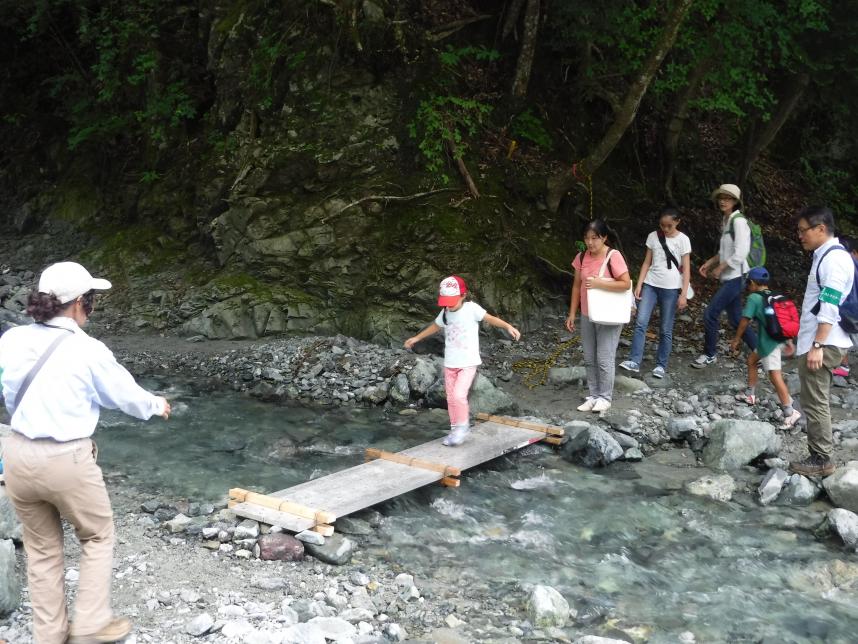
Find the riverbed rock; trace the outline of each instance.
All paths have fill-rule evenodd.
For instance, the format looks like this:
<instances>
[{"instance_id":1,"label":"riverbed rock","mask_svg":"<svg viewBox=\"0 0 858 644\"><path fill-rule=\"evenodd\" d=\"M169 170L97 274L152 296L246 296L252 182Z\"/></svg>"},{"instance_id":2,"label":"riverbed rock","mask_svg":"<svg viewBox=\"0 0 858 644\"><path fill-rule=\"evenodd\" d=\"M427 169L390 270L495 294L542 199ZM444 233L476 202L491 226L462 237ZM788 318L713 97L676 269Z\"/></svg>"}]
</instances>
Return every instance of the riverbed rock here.
<instances>
[{"instance_id":1,"label":"riverbed rock","mask_svg":"<svg viewBox=\"0 0 858 644\"><path fill-rule=\"evenodd\" d=\"M780 439L771 424L757 421L722 419L712 424L708 442L703 451L703 460L706 465L714 469L725 470L735 469L750 462L761 455L775 456L780 448Z\"/></svg>"},{"instance_id":2,"label":"riverbed rock","mask_svg":"<svg viewBox=\"0 0 858 644\"><path fill-rule=\"evenodd\" d=\"M628 644L627 640L620 640L591 635L588 635L578 638L573 641L573 644Z\"/></svg>"},{"instance_id":3,"label":"riverbed rock","mask_svg":"<svg viewBox=\"0 0 858 644\"><path fill-rule=\"evenodd\" d=\"M192 636L199 637L209 632L214 625L214 619L209 613L202 613L186 624L184 632Z\"/></svg>"},{"instance_id":4,"label":"riverbed rock","mask_svg":"<svg viewBox=\"0 0 858 644\"><path fill-rule=\"evenodd\" d=\"M536 585L532 591L527 603L527 613L532 623L538 628L561 627L565 626L569 617L569 605L565 598L553 587L542 585Z\"/></svg>"},{"instance_id":5,"label":"riverbed rock","mask_svg":"<svg viewBox=\"0 0 858 644\"><path fill-rule=\"evenodd\" d=\"M617 392L629 393L648 392L652 390L647 383L642 380L622 375L615 375L614 388Z\"/></svg>"},{"instance_id":6,"label":"riverbed rock","mask_svg":"<svg viewBox=\"0 0 858 644\"><path fill-rule=\"evenodd\" d=\"M291 625L281 632L282 644L326 644L325 636L321 629L316 625L308 622Z\"/></svg>"},{"instance_id":7,"label":"riverbed rock","mask_svg":"<svg viewBox=\"0 0 858 644\"><path fill-rule=\"evenodd\" d=\"M685 484L686 491L695 496L703 496L717 501L726 502L730 501L735 488L735 482L733 478L727 474L722 474L713 476L705 476Z\"/></svg>"},{"instance_id":8,"label":"riverbed rock","mask_svg":"<svg viewBox=\"0 0 858 644\"><path fill-rule=\"evenodd\" d=\"M355 542L336 533L328 537L323 545L318 545L307 543L305 545L306 552L310 554L321 561L334 565L343 565L349 562L356 546Z\"/></svg>"},{"instance_id":9,"label":"riverbed rock","mask_svg":"<svg viewBox=\"0 0 858 644\"><path fill-rule=\"evenodd\" d=\"M0 617L4 617L17 609L20 603L20 583L16 570L16 558L14 542L10 539L0 540Z\"/></svg>"},{"instance_id":10,"label":"riverbed rock","mask_svg":"<svg viewBox=\"0 0 858 644\"><path fill-rule=\"evenodd\" d=\"M624 450L614 438L606 431L598 427L591 426L578 434L563 445L561 453L563 458L568 461L581 464L587 467L605 466L622 457Z\"/></svg>"},{"instance_id":11,"label":"riverbed rock","mask_svg":"<svg viewBox=\"0 0 858 644\"><path fill-rule=\"evenodd\" d=\"M16 515L13 504L6 494L5 490L5 486L0 486L0 540L11 539L19 543L22 542L22 526Z\"/></svg>"},{"instance_id":12,"label":"riverbed rock","mask_svg":"<svg viewBox=\"0 0 858 644\"><path fill-rule=\"evenodd\" d=\"M846 546L853 548L858 548L858 514L842 508L836 508L829 511L827 517L830 526L833 531L840 536Z\"/></svg>"},{"instance_id":13,"label":"riverbed rock","mask_svg":"<svg viewBox=\"0 0 858 644\"><path fill-rule=\"evenodd\" d=\"M259 558L268 561L298 561L303 560L305 548L303 543L291 535L283 533L270 533L260 537L257 543L259 547Z\"/></svg>"},{"instance_id":14,"label":"riverbed rock","mask_svg":"<svg viewBox=\"0 0 858 644\"><path fill-rule=\"evenodd\" d=\"M390 381L390 385L388 393L388 397L391 402L397 405L404 405L409 401L411 394L408 378L404 373L399 373Z\"/></svg>"},{"instance_id":15,"label":"riverbed rock","mask_svg":"<svg viewBox=\"0 0 858 644\"><path fill-rule=\"evenodd\" d=\"M844 466L839 468L830 476L826 477L823 481L823 486L834 505L854 512L858 512L858 461L850 461Z\"/></svg>"},{"instance_id":16,"label":"riverbed rock","mask_svg":"<svg viewBox=\"0 0 858 644\"><path fill-rule=\"evenodd\" d=\"M758 494L759 500L762 505L768 505L777 499L785 483L790 475L783 469L776 468L770 470L764 477L758 489Z\"/></svg>"},{"instance_id":17,"label":"riverbed rock","mask_svg":"<svg viewBox=\"0 0 858 644\"><path fill-rule=\"evenodd\" d=\"M472 414L483 413L494 414L506 412L511 412L516 409L516 405L512 398L505 392L494 385L488 378L483 375L478 373L472 386L469 397L469 403Z\"/></svg>"},{"instance_id":18,"label":"riverbed rock","mask_svg":"<svg viewBox=\"0 0 858 644\"><path fill-rule=\"evenodd\" d=\"M808 478L799 474L792 474L787 481L777 501L779 505L802 506L808 505L818 498L822 491L820 485Z\"/></svg>"},{"instance_id":19,"label":"riverbed rock","mask_svg":"<svg viewBox=\"0 0 858 644\"><path fill-rule=\"evenodd\" d=\"M358 634L354 625L343 619L336 617L313 617L308 623L318 628L326 640L333 640L334 642L349 641Z\"/></svg>"},{"instance_id":20,"label":"riverbed rock","mask_svg":"<svg viewBox=\"0 0 858 644\"><path fill-rule=\"evenodd\" d=\"M675 441L685 440L700 434L700 430L698 424L698 418L689 416L681 416L679 417L673 417L669 419L666 426L666 430L671 439Z\"/></svg>"},{"instance_id":21,"label":"riverbed rock","mask_svg":"<svg viewBox=\"0 0 858 644\"><path fill-rule=\"evenodd\" d=\"M575 366L571 367L556 367L549 369L547 379L549 383L560 385L570 384L586 381L586 369L581 366Z\"/></svg>"},{"instance_id":22,"label":"riverbed rock","mask_svg":"<svg viewBox=\"0 0 858 644\"><path fill-rule=\"evenodd\" d=\"M421 397L426 394L438 378L436 366L432 361L427 359L418 357L415 361L414 365L408 375L408 382L411 392Z\"/></svg>"}]
</instances>

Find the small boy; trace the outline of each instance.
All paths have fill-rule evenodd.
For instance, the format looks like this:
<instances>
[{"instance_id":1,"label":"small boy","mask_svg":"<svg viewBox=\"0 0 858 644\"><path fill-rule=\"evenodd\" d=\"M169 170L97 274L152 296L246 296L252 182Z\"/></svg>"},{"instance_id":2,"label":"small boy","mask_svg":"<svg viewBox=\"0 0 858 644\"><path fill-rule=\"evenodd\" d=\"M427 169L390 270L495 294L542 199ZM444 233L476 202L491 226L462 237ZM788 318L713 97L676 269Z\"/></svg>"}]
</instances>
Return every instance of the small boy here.
<instances>
[{"instance_id":1,"label":"small boy","mask_svg":"<svg viewBox=\"0 0 858 644\"><path fill-rule=\"evenodd\" d=\"M752 320L758 321L758 345L756 350L751 352L747 358L748 372L748 389L746 394L737 395L737 399L752 405L756 403L757 367L758 361L768 374L777 394L784 417L784 421L780 428L785 429L792 428L801 417L801 413L792 406L792 400L781 374L781 358L783 343L773 339L766 331L765 316L765 309L767 305L767 297L771 292L768 287L770 277L766 267L755 267L748 272L748 286L749 294L734 338L731 343L731 348L734 353L738 352L740 342L745 331Z\"/></svg>"},{"instance_id":2,"label":"small boy","mask_svg":"<svg viewBox=\"0 0 858 644\"><path fill-rule=\"evenodd\" d=\"M444 376L451 430L442 443L447 446L457 446L464 441L470 430L468 393L476 374L477 367L481 362L479 347L479 322L484 320L493 326L505 329L514 340L520 339L520 332L513 326L497 317L490 315L479 305L474 302L466 302L467 286L460 276L449 276L440 283L438 305L444 307L433 323L415 336L407 339L404 343L405 348L410 349L418 342L444 328L445 335Z\"/></svg>"}]
</instances>

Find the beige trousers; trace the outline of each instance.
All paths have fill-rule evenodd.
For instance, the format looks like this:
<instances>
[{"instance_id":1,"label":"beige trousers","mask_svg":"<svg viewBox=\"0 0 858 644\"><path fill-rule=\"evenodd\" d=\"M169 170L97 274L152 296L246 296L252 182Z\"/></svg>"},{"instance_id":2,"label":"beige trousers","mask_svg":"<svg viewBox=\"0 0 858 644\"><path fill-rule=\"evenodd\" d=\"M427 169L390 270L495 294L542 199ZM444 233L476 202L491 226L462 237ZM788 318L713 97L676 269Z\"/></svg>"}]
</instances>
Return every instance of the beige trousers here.
<instances>
[{"instance_id":1,"label":"beige trousers","mask_svg":"<svg viewBox=\"0 0 858 644\"><path fill-rule=\"evenodd\" d=\"M801 388L801 408L805 413L807 421L807 437L809 450L825 457L831 458L833 448L832 427L830 407L830 389L832 381L831 370L839 365L845 350L831 346L823 346L823 354L822 367L815 371L810 371L807 366L807 353L798 357L799 365L799 377Z\"/></svg>"},{"instance_id":2,"label":"beige trousers","mask_svg":"<svg viewBox=\"0 0 858 644\"><path fill-rule=\"evenodd\" d=\"M88 635L98 632L111 621L110 588L112 574L114 531L112 510L101 470L96 463L97 448L90 438L61 443L48 440L31 440L15 432L5 441L4 462L7 491L22 524L30 597L32 607L35 644L63 644L69 634L69 621L65 598L65 568L61 516L73 525L81 545L78 588L73 621L74 635Z\"/></svg>"}]
</instances>

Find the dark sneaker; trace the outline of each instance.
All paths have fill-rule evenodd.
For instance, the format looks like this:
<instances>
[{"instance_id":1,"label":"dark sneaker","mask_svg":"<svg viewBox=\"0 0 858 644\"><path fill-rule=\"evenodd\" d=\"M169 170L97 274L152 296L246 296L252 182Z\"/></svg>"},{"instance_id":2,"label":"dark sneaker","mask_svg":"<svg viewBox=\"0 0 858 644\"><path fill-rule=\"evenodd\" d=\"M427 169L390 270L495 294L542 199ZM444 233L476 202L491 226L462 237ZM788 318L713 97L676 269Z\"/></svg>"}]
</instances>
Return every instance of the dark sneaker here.
<instances>
[{"instance_id":1,"label":"dark sneaker","mask_svg":"<svg viewBox=\"0 0 858 644\"><path fill-rule=\"evenodd\" d=\"M789 466L789 471L808 477L824 477L833 474L836 468L834 463L827 457L812 452L809 457L799 462L791 462Z\"/></svg>"},{"instance_id":2,"label":"dark sneaker","mask_svg":"<svg viewBox=\"0 0 858 644\"><path fill-rule=\"evenodd\" d=\"M124 617L117 617L96 633L88 635L74 635L69 637L66 644L105 644L123 641L130 634L132 627L130 620Z\"/></svg>"},{"instance_id":3,"label":"dark sneaker","mask_svg":"<svg viewBox=\"0 0 858 644\"><path fill-rule=\"evenodd\" d=\"M705 354L701 354L692 362L690 366L697 369L702 369L710 365L714 364L717 360L717 356L709 356Z\"/></svg>"}]
</instances>

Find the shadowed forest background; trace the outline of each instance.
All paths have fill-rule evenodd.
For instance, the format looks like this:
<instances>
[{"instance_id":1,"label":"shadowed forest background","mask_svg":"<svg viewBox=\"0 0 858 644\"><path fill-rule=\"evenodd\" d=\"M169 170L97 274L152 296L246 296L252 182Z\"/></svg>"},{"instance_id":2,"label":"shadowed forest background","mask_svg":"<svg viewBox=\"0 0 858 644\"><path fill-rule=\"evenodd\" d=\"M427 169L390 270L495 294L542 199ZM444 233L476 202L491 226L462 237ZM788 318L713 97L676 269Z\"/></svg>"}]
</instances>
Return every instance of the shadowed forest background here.
<instances>
[{"instance_id":1,"label":"shadowed forest background","mask_svg":"<svg viewBox=\"0 0 858 644\"><path fill-rule=\"evenodd\" d=\"M401 0L224 1L218 2L49 0L27 3L0 0L0 144L0 227L15 240L0 263L38 271L45 262L74 256L107 272L119 287L109 303L130 310L133 329L173 330L215 338L255 337L285 332L346 333L391 343L427 317L439 279L454 271L471 280L481 303L529 327L565 306L579 228L592 216L604 217L621 233L621 247L638 266L655 209L668 202L680 206L697 262L714 252L717 215L708 195L721 182L740 184L749 216L764 226L770 268L783 288L801 288L806 261L794 237L794 214L809 202L831 205L845 230L853 230L858 202L858 125L852 112L858 97L858 14L855 3L817 0L506 0Z\"/></svg>"}]
</instances>

